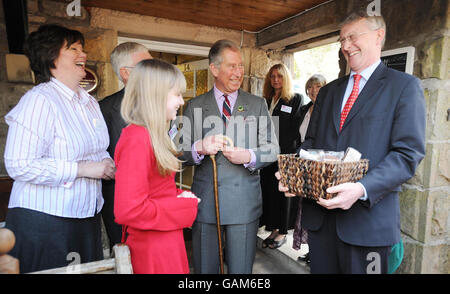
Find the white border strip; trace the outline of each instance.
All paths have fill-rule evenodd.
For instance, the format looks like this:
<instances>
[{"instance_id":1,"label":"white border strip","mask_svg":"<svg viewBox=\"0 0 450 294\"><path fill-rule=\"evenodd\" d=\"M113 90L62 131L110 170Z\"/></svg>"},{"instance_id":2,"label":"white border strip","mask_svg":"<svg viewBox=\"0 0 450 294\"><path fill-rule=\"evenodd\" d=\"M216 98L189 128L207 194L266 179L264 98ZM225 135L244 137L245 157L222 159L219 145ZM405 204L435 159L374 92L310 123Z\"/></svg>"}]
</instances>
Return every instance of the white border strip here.
<instances>
[{"instance_id":1,"label":"white border strip","mask_svg":"<svg viewBox=\"0 0 450 294\"><path fill-rule=\"evenodd\" d=\"M400 54L407 53L406 63L405 72L412 75L413 74L414 66L415 51L415 47L410 46L406 47L400 48L384 51L381 53L381 57Z\"/></svg>"},{"instance_id":2,"label":"white border strip","mask_svg":"<svg viewBox=\"0 0 450 294\"><path fill-rule=\"evenodd\" d=\"M165 52L167 53L182 54L198 56L208 56L210 48L208 47L182 44L147 40L134 38L124 37L118 36L118 44L126 42L136 42L141 44L147 47L150 51Z\"/></svg>"}]
</instances>

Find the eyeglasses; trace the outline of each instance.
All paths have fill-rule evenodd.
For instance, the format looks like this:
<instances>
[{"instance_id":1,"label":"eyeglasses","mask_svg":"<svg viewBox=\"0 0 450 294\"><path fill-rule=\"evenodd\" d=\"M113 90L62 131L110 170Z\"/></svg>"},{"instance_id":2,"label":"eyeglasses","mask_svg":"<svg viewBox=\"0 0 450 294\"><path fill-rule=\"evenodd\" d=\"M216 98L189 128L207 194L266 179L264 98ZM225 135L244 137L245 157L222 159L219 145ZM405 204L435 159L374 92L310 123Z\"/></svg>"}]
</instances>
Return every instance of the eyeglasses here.
<instances>
[{"instance_id":1,"label":"eyeglasses","mask_svg":"<svg viewBox=\"0 0 450 294\"><path fill-rule=\"evenodd\" d=\"M342 46L344 45L346 41L350 41L351 43L355 43L359 38L362 35L369 33L371 31L367 31L365 32L352 34L348 36L343 38L339 38L338 40Z\"/></svg>"},{"instance_id":2,"label":"eyeglasses","mask_svg":"<svg viewBox=\"0 0 450 294\"><path fill-rule=\"evenodd\" d=\"M244 70L244 64L230 64L226 66L228 67L228 69L232 71L235 71L236 69L240 70Z\"/></svg>"}]
</instances>

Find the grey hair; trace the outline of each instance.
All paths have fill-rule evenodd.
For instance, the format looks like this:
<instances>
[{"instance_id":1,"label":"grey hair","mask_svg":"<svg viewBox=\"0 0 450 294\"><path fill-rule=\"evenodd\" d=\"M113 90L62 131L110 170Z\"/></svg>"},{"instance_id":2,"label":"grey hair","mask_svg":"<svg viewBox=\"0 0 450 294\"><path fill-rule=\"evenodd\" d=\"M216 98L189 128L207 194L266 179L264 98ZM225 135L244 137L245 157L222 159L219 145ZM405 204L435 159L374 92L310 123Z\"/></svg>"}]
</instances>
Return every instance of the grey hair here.
<instances>
[{"instance_id":1,"label":"grey hair","mask_svg":"<svg viewBox=\"0 0 450 294\"><path fill-rule=\"evenodd\" d=\"M315 84L319 84L322 87L326 85L326 78L320 74L314 74L314 75L310 77L307 81L305 85L305 93L308 94L308 90L307 89Z\"/></svg>"},{"instance_id":2,"label":"grey hair","mask_svg":"<svg viewBox=\"0 0 450 294\"><path fill-rule=\"evenodd\" d=\"M375 30L382 29L386 32L386 24L384 19L382 15L374 15L372 16L367 14L367 11L363 9L352 13L338 26L341 30L343 26L360 20L365 19L368 24L368 25L371 30ZM385 38L384 36L382 43L382 47L384 47L385 42Z\"/></svg>"},{"instance_id":3,"label":"grey hair","mask_svg":"<svg viewBox=\"0 0 450 294\"><path fill-rule=\"evenodd\" d=\"M122 43L115 47L110 56L110 60L114 71L120 80L123 82L120 73L120 69L123 67L132 65L132 59L131 57L133 53L140 52L148 52L148 48L141 44L133 42L126 42Z\"/></svg>"},{"instance_id":4,"label":"grey hair","mask_svg":"<svg viewBox=\"0 0 450 294\"><path fill-rule=\"evenodd\" d=\"M222 57L222 53L225 49L229 49L233 51L240 51L239 47L233 42L229 40L223 39L215 42L212 46L208 54L209 64L215 63L214 64L219 67L223 60Z\"/></svg>"}]
</instances>

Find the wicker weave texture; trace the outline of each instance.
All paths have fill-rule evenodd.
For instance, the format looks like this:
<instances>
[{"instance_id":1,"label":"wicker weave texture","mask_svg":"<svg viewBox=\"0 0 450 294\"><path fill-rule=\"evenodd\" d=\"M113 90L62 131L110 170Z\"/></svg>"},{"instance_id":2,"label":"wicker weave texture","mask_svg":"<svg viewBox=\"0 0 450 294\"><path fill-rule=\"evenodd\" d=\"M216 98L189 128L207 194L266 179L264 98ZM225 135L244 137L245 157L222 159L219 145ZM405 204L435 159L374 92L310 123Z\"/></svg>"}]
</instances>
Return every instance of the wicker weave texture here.
<instances>
[{"instance_id":1,"label":"wicker weave texture","mask_svg":"<svg viewBox=\"0 0 450 294\"><path fill-rule=\"evenodd\" d=\"M282 185L289 188L289 192L307 198L318 200L319 198L330 199L337 195L326 193L327 188L346 182L357 182L367 173L369 162L367 159L362 159L356 162L323 162L299 158L296 154L283 154L278 156L278 164Z\"/></svg>"}]
</instances>

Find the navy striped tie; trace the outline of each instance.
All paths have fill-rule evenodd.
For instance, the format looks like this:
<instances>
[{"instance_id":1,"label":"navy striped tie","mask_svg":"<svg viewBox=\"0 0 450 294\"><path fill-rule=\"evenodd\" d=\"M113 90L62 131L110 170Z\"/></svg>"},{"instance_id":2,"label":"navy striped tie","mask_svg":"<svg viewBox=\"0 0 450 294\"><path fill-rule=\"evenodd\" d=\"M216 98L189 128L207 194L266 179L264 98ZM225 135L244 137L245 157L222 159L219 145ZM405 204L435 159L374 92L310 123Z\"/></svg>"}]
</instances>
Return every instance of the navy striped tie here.
<instances>
[{"instance_id":1,"label":"navy striped tie","mask_svg":"<svg viewBox=\"0 0 450 294\"><path fill-rule=\"evenodd\" d=\"M225 94L223 95L225 99L223 104L222 113L222 118L224 122L225 126L226 126L228 121L229 121L231 114L231 106L229 101L228 96L229 95Z\"/></svg>"}]
</instances>

